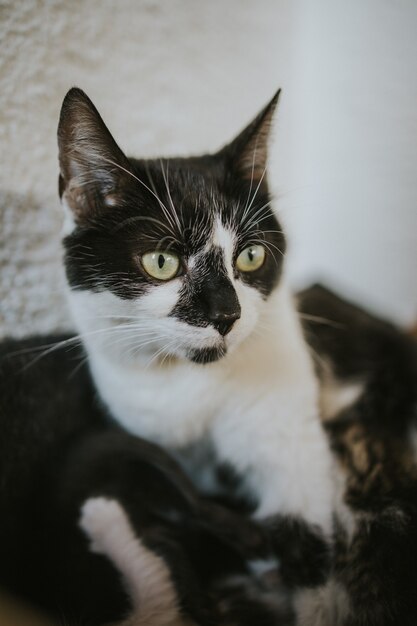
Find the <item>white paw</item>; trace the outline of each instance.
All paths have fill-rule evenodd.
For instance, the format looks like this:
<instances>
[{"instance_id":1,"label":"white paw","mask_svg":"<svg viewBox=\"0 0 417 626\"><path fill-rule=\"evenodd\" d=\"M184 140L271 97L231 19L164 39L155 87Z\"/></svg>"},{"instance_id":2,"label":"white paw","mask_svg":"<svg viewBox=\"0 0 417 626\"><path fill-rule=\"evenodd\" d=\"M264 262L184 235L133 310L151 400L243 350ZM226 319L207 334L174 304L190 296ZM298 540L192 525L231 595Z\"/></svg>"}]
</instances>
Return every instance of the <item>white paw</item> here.
<instances>
[{"instance_id":1,"label":"white paw","mask_svg":"<svg viewBox=\"0 0 417 626\"><path fill-rule=\"evenodd\" d=\"M87 500L83 505L81 509L81 514L79 522L80 527L90 540L90 548L93 552L102 553L106 553L108 548L109 541L116 528L123 527L126 523L126 516L120 504L115 500L102 497L95 497Z\"/></svg>"}]
</instances>

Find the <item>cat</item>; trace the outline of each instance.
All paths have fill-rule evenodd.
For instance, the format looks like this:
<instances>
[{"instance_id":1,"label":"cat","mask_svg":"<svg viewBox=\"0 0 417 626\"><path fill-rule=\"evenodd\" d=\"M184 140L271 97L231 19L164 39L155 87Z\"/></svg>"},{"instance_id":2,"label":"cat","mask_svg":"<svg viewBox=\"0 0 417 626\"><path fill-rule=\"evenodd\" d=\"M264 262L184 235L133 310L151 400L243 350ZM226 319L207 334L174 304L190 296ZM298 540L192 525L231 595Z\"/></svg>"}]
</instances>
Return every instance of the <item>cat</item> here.
<instances>
[{"instance_id":1,"label":"cat","mask_svg":"<svg viewBox=\"0 0 417 626\"><path fill-rule=\"evenodd\" d=\"M113 417L128 431L177 451L209 436L220 462L228 462L248 483L247 487L256 498L259 518L278 512L301 515L329 532L331 527L331 455L318 418L319 390L314 368L291 296L282 274L285 237L272 209L266 181L266 164L269 129L279 93L236 139L215 155L191 159L176 159L139 162L123 156L89 99L75 88L64 99L58 133L61 171L60 190L69 219L64 245L71 308L85 344L95 385ZM292 449L303 431L303 459Z\"/></svg>"},{"instance_id":2,"label":"cat","mask_svg":"<svg viewBox=\"0 0 417 626\"><path fill-rule=\"evenodd\" d=\"M0 525L0 583L46 608L97 624L124 619L130 604L119 576L120 563L106 530L99 536L102 556L91 553L79 525L82 502L99 497L118 503L129 539L165 560L182 617L198 624L271 624L373 626L416 623L415 460L416 344L396 329L316 286L295 301L286 283L284 267L285 237L271 204L266 172L269 135L278 94L237 138L215 154L185 159L129 160L118 147L91 101L76 87L64 99L58 133L61 172L58 186L66 214L64 248L69 300L81 336L38 338L1 345L0 381L0 505L5 514ZM178 465L178 461L210 499L203 499ZM226 502L235 512L215 502Z\"/></svg>"},{"instance_id":3,"label":"cat","mask_svg":"<svg viewBox=\"0 0 417 626\"><path fill-rule=\"evenodd\" d=\"M332 359L332 345L308 340L285 277L284 262L286 239L272 206L267 181L268 140L279 93L239 135L217 153L201 157L139 160L127 158L117 145L91 101L80 89L72 88L63 102L59 126L60 193L67 217L64 245L70 304L88 354L90 368L98 393L115 421L129 432L162 445L178 458L202 489L213 493L221 489L222 468L229 469L254 518L268 522L275 533L282 572L289 572L282 555L292 531L300 546L313 546L321 566L289 575L295 587L296 624L374 624L414 623L417 609L401 571L401 563L409 563L400 534L408 537L414 555L413 533L414 501L396 493L389 472L406 475L407 495L413 492L413 420L417 405L415 344L396 330L353 308L339 352ZM359 491L387 470L393 509L386 510L385 490L375 494L378 504L354 500L351 481ZM392 437L404 450L405 466L395 460L387 468L364 461L377 441L386 457L395 457ZM358 436L369 443L359 445L363 480L358 482L355 464L350 459ZM383 542L394 526L399 553L390 561ZM348 338L357 334L362 345L357 351L358 368L346 366L353 347ZM330 310L330 326L346 308L330 297ZM360 562L372 545L385 564ZM374 523L381 534L374 546L367 535ZM203 450L211 463L202 468ZM398 569L387 578L387 565ZM387 597L391 588L401 600ZM379 341L373 349L369 336ZM344 553L344 567L337 563Z\"/></svg>"}]
</instances>

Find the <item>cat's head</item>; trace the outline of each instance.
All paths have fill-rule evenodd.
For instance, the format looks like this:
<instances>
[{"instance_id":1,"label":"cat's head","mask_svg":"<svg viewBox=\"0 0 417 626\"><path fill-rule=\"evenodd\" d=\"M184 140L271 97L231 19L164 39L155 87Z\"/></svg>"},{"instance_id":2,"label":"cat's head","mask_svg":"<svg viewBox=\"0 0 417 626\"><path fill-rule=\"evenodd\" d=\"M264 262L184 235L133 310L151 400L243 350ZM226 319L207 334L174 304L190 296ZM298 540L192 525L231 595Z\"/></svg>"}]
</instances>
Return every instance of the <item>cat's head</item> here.
<instances>
[{"instance_id":1,"label":"cat's head","mask_svg":"<svg viewBox=\"0 0 417 626\"><path fill-rule=\"evenodd\" d=\"M58 131L60 169L59 190L71 223L64 239L66 272L74 311L82 332L102 338L101 345L113 343L120 355L133 359L144 354L178 357L201 363L215 361L244 341L256 328L262 308L280 278L286 241L271 207L266 174L268 144L271 122L279 93L235 139L215 154L198 157L140 160L126 157L114 140L91 101L80 89L72 88L66 96L62 108Z\"/></svg>"}]
</instances>

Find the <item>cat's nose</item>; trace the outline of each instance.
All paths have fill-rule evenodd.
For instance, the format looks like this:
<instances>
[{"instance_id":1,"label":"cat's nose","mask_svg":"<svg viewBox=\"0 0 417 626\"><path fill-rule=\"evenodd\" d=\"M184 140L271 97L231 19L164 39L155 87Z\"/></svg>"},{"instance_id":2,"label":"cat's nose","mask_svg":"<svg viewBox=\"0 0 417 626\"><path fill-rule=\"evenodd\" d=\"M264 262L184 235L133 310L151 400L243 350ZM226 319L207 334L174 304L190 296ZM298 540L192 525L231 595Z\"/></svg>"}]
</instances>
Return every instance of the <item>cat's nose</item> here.
<instances>
[{"instance_id":1,"label":"cat's nose","mask_svg":"<svg viewBox=\"0 0 417 626\"><path fill-rule=\"evenodd\" d=\"M210 319L211 322L215 328L222 336L226 336L231 330L234 324L240 317L240 310L237 310L231 313L217 312L212 312Z\"/></svg>"},{"instance_id":2,"label":"cat's nose","mask_svg":"<svg viewBox=\"0 0 417 626\"><path fill-rule=\"evenodd\" d=\"M206 282L203 287L200 297L200 301L206 318L222 336L226 336L231 330L234 324L241 317L241 307L235 290L229 279L217 277Z\"/></svg>"}]
</instances>

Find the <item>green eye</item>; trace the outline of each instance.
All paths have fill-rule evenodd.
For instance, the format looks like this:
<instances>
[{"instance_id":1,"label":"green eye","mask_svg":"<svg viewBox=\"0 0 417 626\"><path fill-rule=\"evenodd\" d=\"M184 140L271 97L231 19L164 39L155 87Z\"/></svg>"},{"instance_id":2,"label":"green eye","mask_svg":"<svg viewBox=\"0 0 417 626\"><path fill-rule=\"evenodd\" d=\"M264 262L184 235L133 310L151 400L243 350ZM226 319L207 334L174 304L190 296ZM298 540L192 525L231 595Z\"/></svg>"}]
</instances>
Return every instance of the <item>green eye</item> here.
<instances>
[{"instance_id":1,"label":"green eye","mask_svg":"<svg viewBox=\"0 0 417 626\"><path fill-rule=\"evenodd\" d=\"M153 252L147 253L142 256L142 264L147 273L152 277L164 281L168 281L175 277L178 271L180 263L179 259L175 254L166 252L155 251Z\"/></svg>"},{"instance_id":2,"label":"green eye","mask_svg":"<svg viewBox=\"0 0 417 626\"><path fill-rule=\"evenodd\" d=\"M265 258L265 250L263 246L259 245L253 245L244 249L239 255L236 261L236 266L239 271L246 272L250 272L254 271L258 269L263 265Z\"/></svg>"}]
</instances>

